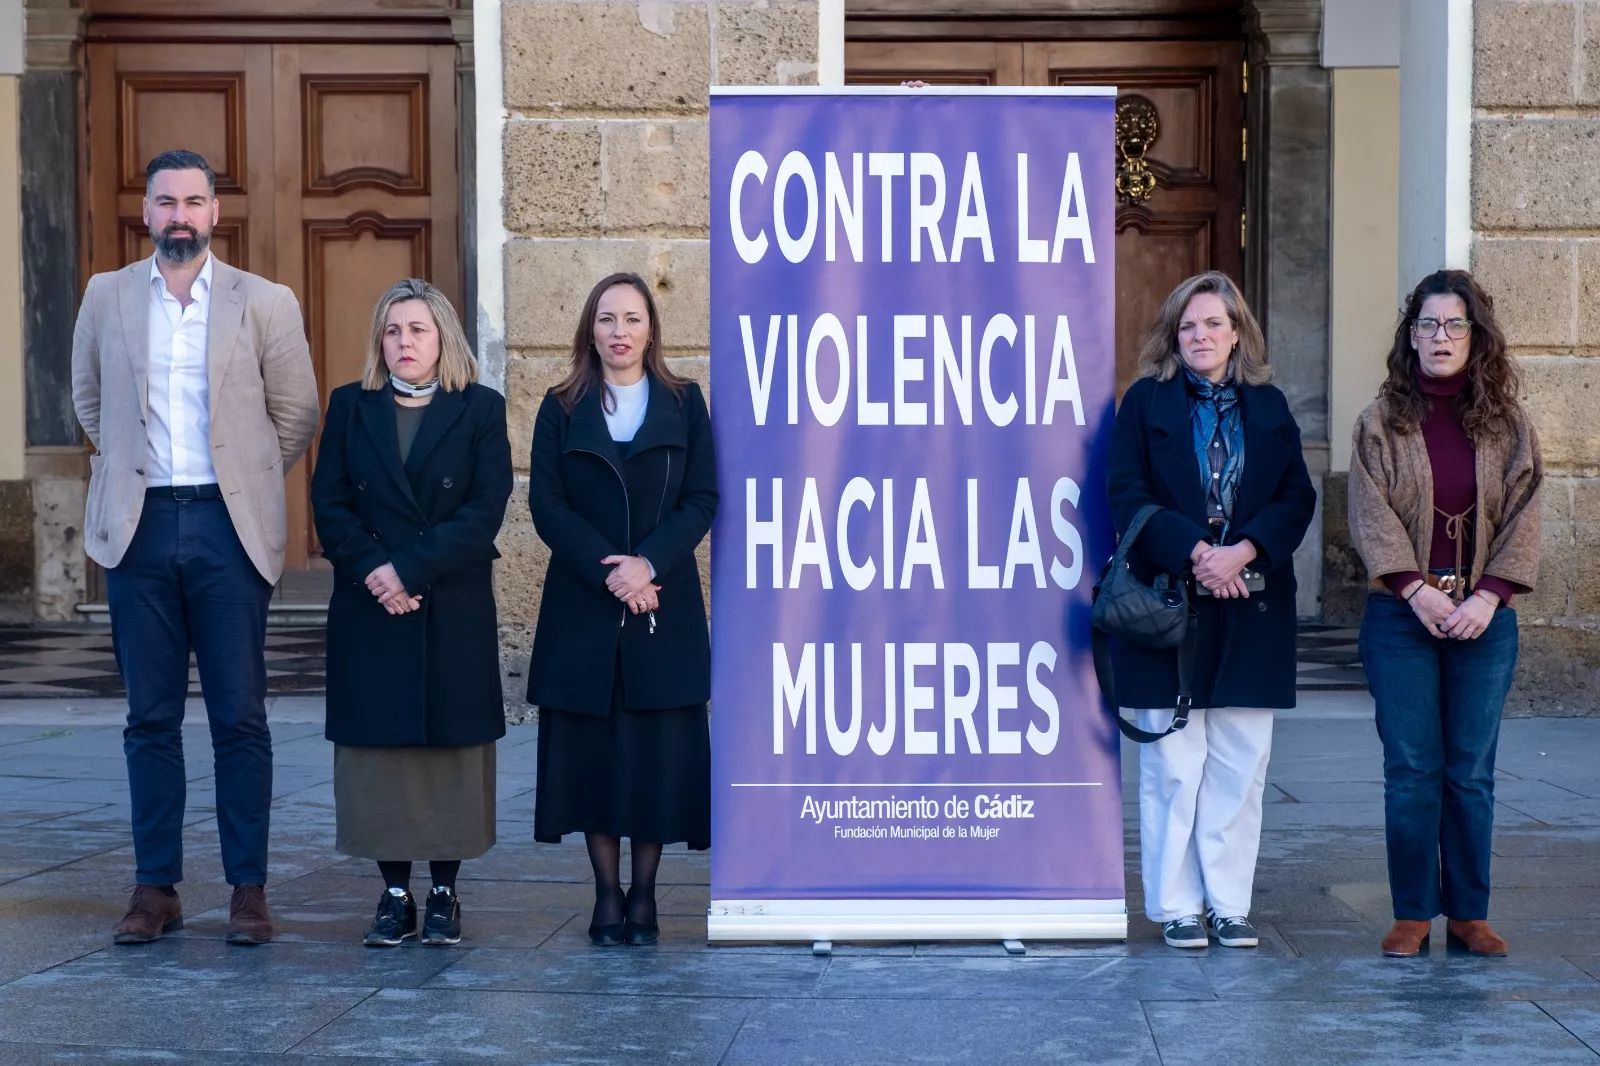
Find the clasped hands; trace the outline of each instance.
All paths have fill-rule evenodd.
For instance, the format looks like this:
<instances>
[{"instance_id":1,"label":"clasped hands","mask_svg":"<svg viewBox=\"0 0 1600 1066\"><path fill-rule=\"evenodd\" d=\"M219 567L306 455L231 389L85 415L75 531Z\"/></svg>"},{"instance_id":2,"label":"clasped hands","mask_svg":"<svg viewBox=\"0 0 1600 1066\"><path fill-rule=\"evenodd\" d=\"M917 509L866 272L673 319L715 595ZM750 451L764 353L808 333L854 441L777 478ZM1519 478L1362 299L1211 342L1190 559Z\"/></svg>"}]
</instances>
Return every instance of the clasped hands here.
<instances>
[{"instance_id":1,"label":"clasped hands","mask_svg":"<svg viewBox=\"0 0 1600 1066\"><path fill-rule=\"evenodd\" d=\"M606 588L635 615L651 612L659 609L658 595L660 587L654 583L649 562L640 556L610 555L601 560L602 565L609 565L614 567L606 579Z\"/></svg>"},{"instance_id":2,"label":"clasped hands","mask_svg":"<svg viewBox=\"0 0 1600 1066\"><path fill-rule=\"evenodd\" d=\"M1241 575L1243 570L1258 554L1254 544L1247 540L1233 545L1219 546L1203 541L1198 542L1191 552L1195 580L1218 598L1248 598L1250 594Z\"/></svg>"},{"instance_id":3,"label":"clasped hands","mask_svg":"<svg viewBox=\"0 0 1600 1066\"><path fill-rule=\"evenodd\" d=\"M1465 640L1474 639L1483 633L1492 620L1499 601L1494 593L1479 589L1459 603L1442 591L1424 582L1414 582L1404 593L1408 604L1432 637Z\"/></svg>"},{"instance_id":4,"label":"clasped hands","mask_svg":"<svg viewBox=\"0 0 1600 1066\"><path fill-rule=\"evenodd\" d=\"M370 573L365 580L365 585L390 615L404 614L420 609L422 599L420 595L413 596L408 593L391 563L385 563Z\"/></svg>"}]
</instances>

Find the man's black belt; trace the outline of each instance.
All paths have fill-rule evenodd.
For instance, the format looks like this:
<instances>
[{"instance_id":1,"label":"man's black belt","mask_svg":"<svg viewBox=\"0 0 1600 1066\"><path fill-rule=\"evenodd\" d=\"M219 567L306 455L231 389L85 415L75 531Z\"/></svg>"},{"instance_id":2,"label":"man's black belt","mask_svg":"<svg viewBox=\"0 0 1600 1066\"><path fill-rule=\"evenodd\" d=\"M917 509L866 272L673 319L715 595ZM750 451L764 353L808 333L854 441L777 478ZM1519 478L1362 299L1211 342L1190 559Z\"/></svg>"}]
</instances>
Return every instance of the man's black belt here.
<instances>
[{"instance_id":1,"label":"man's black belt","mask_svg":"<svg viewBox=\"0 0 1600 1066\"><path fill-rule=\"evenodd\" d=\"M210 499L219 499L223 496L218 484L202 484L200 485L175 485L152 487L147 488L146 497L152 499L197 500Z\"/></svg>"}]
</instances>

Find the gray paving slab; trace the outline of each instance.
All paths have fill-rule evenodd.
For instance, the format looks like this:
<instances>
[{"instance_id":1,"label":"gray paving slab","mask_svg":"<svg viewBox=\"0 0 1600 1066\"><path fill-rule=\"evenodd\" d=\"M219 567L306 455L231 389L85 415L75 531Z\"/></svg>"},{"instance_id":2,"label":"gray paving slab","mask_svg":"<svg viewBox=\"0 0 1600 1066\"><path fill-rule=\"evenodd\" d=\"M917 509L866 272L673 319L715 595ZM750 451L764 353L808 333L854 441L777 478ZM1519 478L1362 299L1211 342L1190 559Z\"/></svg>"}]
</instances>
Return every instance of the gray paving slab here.
<instances>
[{"instance_id":1,"label":"gray paving slab","mask_svg":"<svg viewBox=\"0 0 1600 1066\"><path fill-rule=\"evenodd\" d=\"M1108 958L1034 957L976 958L835 959L817 989L817 998L894 1000L979 999L1035 1000L1118 999L1210 999L1214 997L1199 958L1141 957Z\"/></svg>"},{"instance_id":2,"label":"gray paving slab","mask_svg":"<svg viewBox=\"0 0 1600 1066\"><path fill-rule=\"evenodd\" d=\"M79 862L113 852L121 848L127 838L125 834L45 827L0 827L0 879L8 879L71 863Z\"/></svg>"},{"instance_id":3,"label":"gray paving slab","mask_svg":"<svg viewBox=\"0 0 1600 1066\"><path fill-rule=\"evenodd\" d=\"M197 1052L139 1048L30 1044L0 1041L0 1061L9 1066L372 1066L373 1058L286 1055L273 1053L240 1053L209 1050ZM416 1059L391 1057L386 1061L406 1063L410 1066L455 1066L472 1060L437 1058Z\"/></svg>"},{"instance_id":4,"label":"gray paving slab","mask_svg":"<svg viewBox=\"0 0 1600 1066\"><path fill-rule=\"evenodd\" d=\"M504 1058L519 1062L542 1061L605 1063L669 1062L712 1063L722 1058L751 1008L744 1000L562 995L492 991L420 990L381 990L293 1047L296 1052L312 1055L424 1056L446 1054L477 1058ZM399 1024L398 1019L433 1018L430 1025Z\"/></svg>"},{"instance_id":5,"label":"gray paving slab","mask_svg":"<svg viewBox=\"0 0 1600 1066\"><path fill-rule=\"evenodd\" d=\"M1318 999L1296 1002L1149 1002L1144 1007L1164 1066L1225 1063L1231 1066L1275 1066L1295 1062L1339 1063L1343 1066L1436 1066L1473 1063L1516 1063L1520 1066L1597 1063L1596 1053L1531 1002L1436 1001L1397 1003L1375 1000L1331 1003Z\"/></svg>"},{"instance_id":6,"label":"gray paving slab","mask_svg":"<svg viewBox=\"0 0 1600 1066\"><path fill-rule=\"evenodd\" d=\"M354 940L341 945L279 941L251 951L215 938L169 936L153 944L109 947L59 966L54 973L75 978L111 980L154 979L189 981L200 995L208 995L210 989L242 985L302 984L384 988L416 988L463 959L466 953L460 949L423 946L411 940L396 949L367 949Z\"/></svg>"},{"instance_id":7,"label":"gray paving slab","mask_svg":"<svg viewBox=\"0 0 1600 1066\"><path fill-rule=\"evenodd\" d=\"M1600 798L1574 797L1555 799L1527 799L1507 801L1515 809L1527 817L1551 826L1600 827Z\"/></svg>"},{"instance_id":8,"label":"gray paving slab","mask_svg":"<svg viewBox=\"0 0 1600 1066\"><path fill-rule=\"evenodd\" d=\"M0 796L10 796L20 793L29 793L42 787L46 784L60 784L68 783L60 780L43 780L38 778L0 775Z\"/></svg>"},{"instance_id":9,"label":"gray paving slab","mask_svg":"<svg viewBox=\"0 0 1600 1066\"><path fill-rule=\"evenodd\" d=\"M1495 856L1579 855L1600 858L1600 827L1541 827L1530 829L1514 829L1498 831L1494 835L1492 849Z\"/></svg>"},{"instance_id":10,"label":"gray paving slab","mask_svg":"<svg viewBox=\"0 0 1600 1066\"><path fill-rule=\"evenodd\" d=\"M1495 892L1513 888L1600 888L1600 847L1591 855L1528 856L1522 855L1494 855L1491 864L1491 876Z\"/></svg>"},{"instance_id":11,"label":"gray paving slab","mask_svg":"<svg viewBox=\"0 0 1600 1066\"><path fill-rule=\"evenodd\" d=\"M70 778L76 780L108 780L122 782L127 781L127 765L123 754L90 755L79 752L40 752L24 745L0 750L0 773L16 776L43 778ZM190 753L186 761L187 779L192 780L210 775L209 758L203 762Z\"/></svg>"},{"instance_id":12,"label":"gray paving slab","mask_svg":"<svg viewBox=\"0 0 1600 1066\"><path fill-rule=\"evenodd\" d=\"M1347 858L1387 859L1383 829L1351 829L1337 830L1321 827L1293 830L1268 830L1263 832L1258 853L1258 870L1278 859L1291 858L1310 858L1320 861L1340 861Z\"/></svg>"},{"instance_id":13,"label":"gray paving slab","mask_svg":"<svg viewBox=\"0 0 1600 1066\"><path fill-rule=\"evenodd\" d=\"M930 1064L1105 1064L1109 1066L1158 1066L1161 1062L1139 1003L1125 1000L1090 1004L1066 1002L1040 1009L1038 1004L987 1000L963 1003L798 1001L754 1004L723 1064L772 1064Z\"/></svg>"},{"instance_id":14,"label":"gray paving slab","mask_svg":"<svg viewBox=\"0 0 1600 1066\"><path fill-rule=\"evenodd\" d=\"M714 950L677 955L647 948L602 951L518 951L475 949L426 983L427 987L655 997L810 998L831 961L798 950L782 955L755 955Z\"/></svg>"},{"instance_id":15,"label":"gray paving slab","mask_svg":"<svg viewBox=\"0 0 1600 1066\"><path fill-rule=\"evenodd\" d=\"M1536 1005L1577 1039L1583 1042L1600 1057L1600 998L1583 1001L1542 1000Z\"/></svg>"},{"instance_id":16,"label":"gray paving slab","mask_svg":"<svg viewBox=\"0 0 1600 1066\"><path fill-rule=\"evenodd\" d=\"M579 920L577 914L566 912L514 911L508 910L482 911L463 906L463 945L470 947L535 948L549 944L563 927ZM357 910L338 904L326 906L286 906L272 903L274 892L269 885L268 895L280 941L348 945L360 943L371 921L377 899ZM227 920L226 909L220 908L201 915L199 920L220 936L226 929ZM585 931L588 919L585 914L581 925L566 946L589 948ZM700 925L698 946L704 945L704 922L702 918Z\"/></svg>"},{"instance_id":17,"label":"gray paving slab","mask_svg":"<svg viewBox=\"0 0 1600 1066\"><path fill-rule=\"evenodd\" d=\"M28 825L57 819L70 815L80 815L103 808L104 804L74 802L29 800L25 792L15 796L10 794L0 796L0 827ZM80 825L76 828L86 828Z\"/></svg>"},{"instance_id":18,"label":"gray paving slab","mask_svg":"<svg viewBox=\"0 0 1600 1066\"><path fill-rule=\"evenodd\" d=\"M1272 960L1211 951L1201 962L1213 988L1219 997L1252 1000L1370 999L1519 999L1600 997L1600 981L1571 961L1556 957L1479 958L1440 949L1412 959L1386 959L1374 952L1364 957Z\"/></svg>"},{"instance_id":19,"label":"gray paving slab","mask_svg":"<svg viewBox=\"0 0 1600 1066\"><path fill-rule=\"evenodd\" d=\"M4 927L5 935L0 938L0 985L35 974L105 947L110 941L110 929L116 919L87 914L75 907L71 913L32 913L25 915L13 908L0 913L0 927ZM0 1010L0 1034L5 1034L4 1015Z\"/></svg>"},{"instance_id":20,"label":"gray paving slab","mask_svg":"<svg viewBox=\"0 0 1600 1066\"><path fill-rule=\"evenodd\" d=\"M128 979L117 977L79 977L52 972L27 976L0 987L0 1031L19 1041L41 1042L70 1035L73 1043L128 1047L239 1051L284 1051L372 994L373 989L328 985L276 984L264 987L240 982L202 986L191 980Z\"/></svg>"}]
</instances>

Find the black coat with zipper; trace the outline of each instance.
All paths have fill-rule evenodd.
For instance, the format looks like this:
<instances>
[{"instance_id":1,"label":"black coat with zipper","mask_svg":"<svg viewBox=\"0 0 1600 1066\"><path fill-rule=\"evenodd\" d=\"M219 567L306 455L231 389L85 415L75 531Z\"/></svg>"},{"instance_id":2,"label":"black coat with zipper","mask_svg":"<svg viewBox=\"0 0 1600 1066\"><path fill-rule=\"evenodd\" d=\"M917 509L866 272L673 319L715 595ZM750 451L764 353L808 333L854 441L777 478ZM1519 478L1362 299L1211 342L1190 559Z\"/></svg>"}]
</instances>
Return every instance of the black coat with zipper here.
<instances>
[{"instance_id":1,"label":"black coat with zipper","mask_svg":"<svg viewBox=\"0 0 1600 1066\"><path fill-rule=\"evenodd\" d=\"M335 585L328 609L326 664L326 737L335 743L354 746L464 746L494 741L505 733L492 563L513 480L503 396L476 383L460 391L437 391L426 408L405 464L400 461L394 398L389 389L368 391L355 382L332 391L310 489L315 523L324 556L334 565ZM409 593L422 596L421 610L390 616L364 585L368 574L390 562Z\"/></svg>"},{"instance_id":2,"label":"black coat with zipper","mask_svg":"<svg viewBox=\"0 0 1600 1066\"><path fill-rule=\"evenodd\" d=\"M1297 611L1293 555L1310 525L1317 499L1303 457L1299 431L1282 393L1273 386L1239 386L1245 457L1226 543L1253 542L1259 554L1248 568L1264 574L1265 589L1243 600L1196 596L1198 635L1192 693L1195 707L1289 708L1295 705ZM1134 573L1148 584L1160 573L1182 575L1191 572L1190 554L1198 541L1211 540L1184 376L1164 382L1142 377L1128 389L1119 408L1110 448L1108 486L1113 521L1120 536L1143 505L1154 503L1162 508L1148 522L1129 556ZM1118 701L1125 708L1171 708L1177 699L1177 666L1174 652L1133 647L1113 639L1112 654Z\"/></svg>"},{"instance_id":3,"label":"black coat with zipper","mask_svg":"<svg viewBox=\"0 0 1600 1066\"><path fill-rule=\"evenodd\" d=\"M709 531L718 505L715 458L709 415L699 387L690 382L679 396L651 375L646 413L624 461L606 426L600 388L590 388L569 414L553 394L546 395L536 418L530 465L529 502L535 529L551 551L529 668L528 700L537 706L590 715L609 715L618 650L628 710L670 709L705 703L710 696L710 651L706 612L695 549ZM655 567L660 602L652 630L649 615L633 615L604 584L612 568L599 560L612 555L644 556Z\"/></svg>"}]
</instances>

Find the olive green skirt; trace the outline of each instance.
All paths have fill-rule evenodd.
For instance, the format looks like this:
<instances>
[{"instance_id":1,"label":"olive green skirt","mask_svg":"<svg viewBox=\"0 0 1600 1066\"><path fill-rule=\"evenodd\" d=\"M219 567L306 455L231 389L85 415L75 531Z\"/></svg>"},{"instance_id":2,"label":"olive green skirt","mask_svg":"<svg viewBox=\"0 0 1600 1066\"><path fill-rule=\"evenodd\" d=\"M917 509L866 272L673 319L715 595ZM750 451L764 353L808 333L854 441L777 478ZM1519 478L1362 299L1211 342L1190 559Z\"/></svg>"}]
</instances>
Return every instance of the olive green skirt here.
<instances>
[{"instance_id":1,"label":"olive green skirt","mask_svg":"<svg viewBox=\"0 0 1600 1066\"><path fill-rule=\"evenodd\" d=\"M488 743L463 747L371 747L335 746L334 787L336 806L336 849L343 854L381 861L446 861L476 858L495 844L496 744Z\"/></svg>"}]
</instances>

